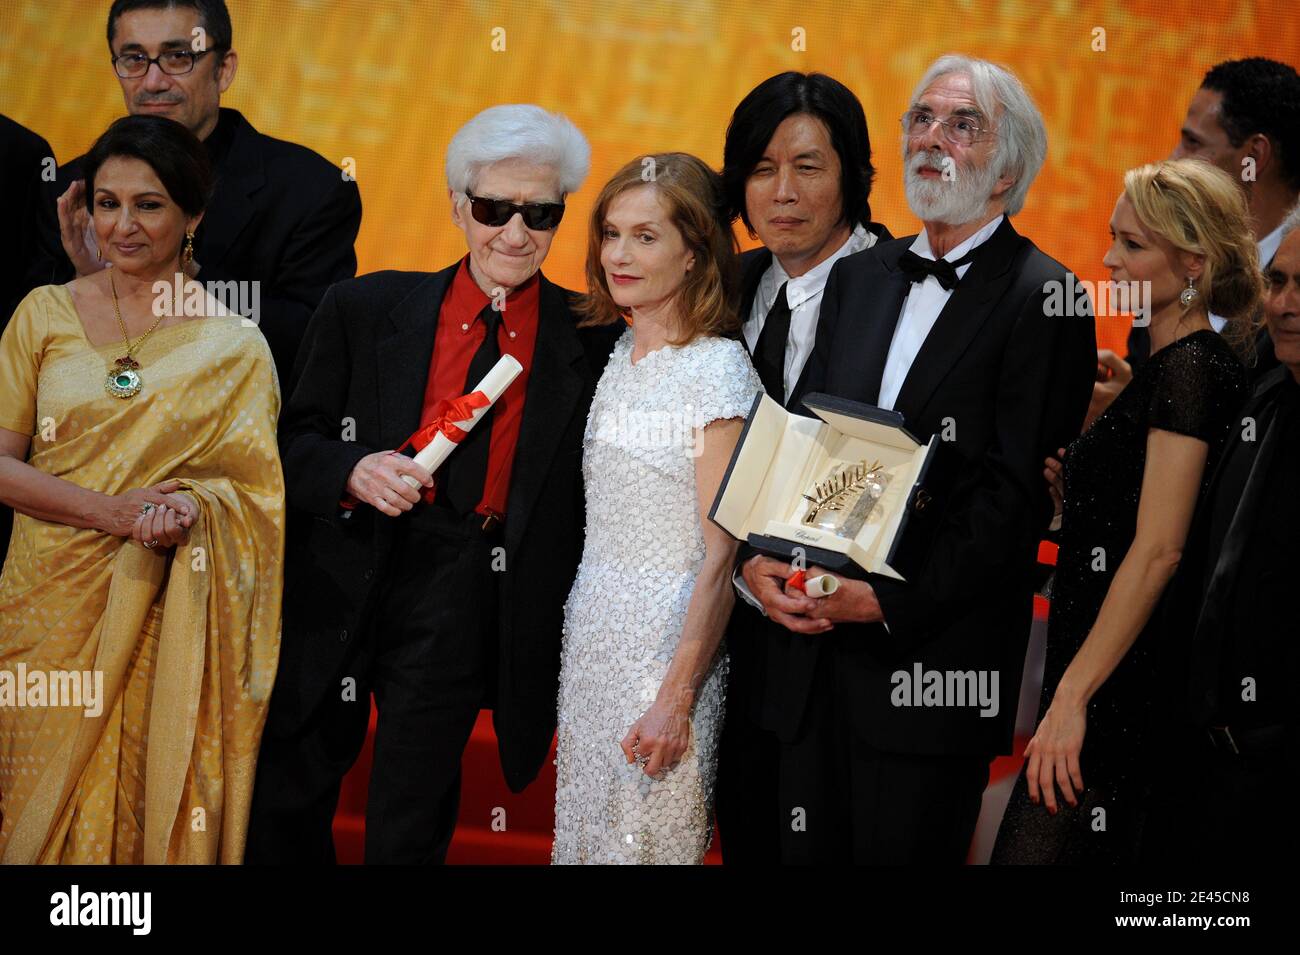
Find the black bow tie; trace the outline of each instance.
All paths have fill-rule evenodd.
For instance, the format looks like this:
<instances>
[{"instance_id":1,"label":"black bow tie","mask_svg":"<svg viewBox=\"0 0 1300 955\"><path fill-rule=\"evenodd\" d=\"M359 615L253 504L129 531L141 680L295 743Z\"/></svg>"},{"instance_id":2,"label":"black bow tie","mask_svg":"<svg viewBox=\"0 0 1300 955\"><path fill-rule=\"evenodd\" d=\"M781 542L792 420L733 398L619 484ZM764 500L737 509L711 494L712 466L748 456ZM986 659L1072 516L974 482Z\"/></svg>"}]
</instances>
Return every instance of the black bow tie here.
<instances>
[{"instance_id":1,"label":"black bow tie","mask_svg":"<svg viewBox=\"0 0 1300 955\"><path fill-rule=\"evenodd\" d=\"M910 250L904 252L898 262L899 269L906 274L911 283L923 282L927 276L934 276L945 290L951 291L958 284L959 278L955 269L971 262L977 250L973 249L964 256L954 262L943 259L934 260L922 257Z\"/></svg>"}]
</instances>

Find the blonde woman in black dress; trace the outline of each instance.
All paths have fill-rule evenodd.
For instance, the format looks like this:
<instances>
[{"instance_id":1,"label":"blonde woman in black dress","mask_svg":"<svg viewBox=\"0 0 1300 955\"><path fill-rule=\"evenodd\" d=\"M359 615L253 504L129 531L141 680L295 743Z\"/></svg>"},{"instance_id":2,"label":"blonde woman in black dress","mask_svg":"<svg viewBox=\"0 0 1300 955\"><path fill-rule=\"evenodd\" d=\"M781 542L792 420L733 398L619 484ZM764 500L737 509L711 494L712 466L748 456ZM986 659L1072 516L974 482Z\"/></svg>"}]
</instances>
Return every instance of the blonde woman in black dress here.
<instances>
[{"instance_id":1,"label":"blonde woman in black dress","mask_svg":"<svg viewBox=\"0 0 1300 955\"><path fill-rule=\"evenodd\" d=\"M1232 427L1232 415L1246 396L1245 357L1251 337L1250 320L1263 289L1244 196L1231 177L1206 163L1176 159L1128 171L1111 220L1113 243L1104 260L1114 281L1147 283L1152 355L1109 408L1045 470L1063 518L1037 730L1026 748L1026 769L1015 785L993 852L992 863L1054 864L1125 863L1135 859L1142 831L1149 727L1155 709L1156 610L1177 566L1197 499ZM1230 317L1222 335L1212 330L1209 312Z\"/></svg>"}]
</instances>

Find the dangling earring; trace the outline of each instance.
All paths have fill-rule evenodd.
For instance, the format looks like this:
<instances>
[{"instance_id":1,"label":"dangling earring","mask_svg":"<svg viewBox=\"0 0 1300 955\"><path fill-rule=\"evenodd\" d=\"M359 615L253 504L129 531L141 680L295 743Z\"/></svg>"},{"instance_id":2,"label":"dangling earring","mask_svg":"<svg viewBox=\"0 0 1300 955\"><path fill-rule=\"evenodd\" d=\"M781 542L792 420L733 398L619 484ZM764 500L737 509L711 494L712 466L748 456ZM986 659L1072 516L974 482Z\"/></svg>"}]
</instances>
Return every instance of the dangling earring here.
<instances>
[{"instance_id":1,"label":"dangling earring","mask_svg":"<svg viewBox=\"0 0 1300 955\"><path fill-rule=\"evenodd\" d=\"M1185 310L1190 308L1199 296L1199 292L1195 287L1191 276L1187 276L1188 286L1180 293L1180 301Z\"/></svg>"},{"instance_id":2,"label":"dangling earring","mask_svg":"<svg viewBox=\"0 0 1300 955\"><path fill-rule=\"evenodd\" d=\"M185 242L181 255L181 263L184 270L191 262L193 258L193 243L194 233L187 230Z\"/></svg>"},{"instance_id":3,"label":"dangling earring","mask_svg":"<svg viewBox=\"0 0 1300 955\"><path fill-rule=\"evenodd\" d=\"M102 261L103 257L102 254L102 250L96 245L96 257L98 261Z\"/></svg>"}]
</instances>

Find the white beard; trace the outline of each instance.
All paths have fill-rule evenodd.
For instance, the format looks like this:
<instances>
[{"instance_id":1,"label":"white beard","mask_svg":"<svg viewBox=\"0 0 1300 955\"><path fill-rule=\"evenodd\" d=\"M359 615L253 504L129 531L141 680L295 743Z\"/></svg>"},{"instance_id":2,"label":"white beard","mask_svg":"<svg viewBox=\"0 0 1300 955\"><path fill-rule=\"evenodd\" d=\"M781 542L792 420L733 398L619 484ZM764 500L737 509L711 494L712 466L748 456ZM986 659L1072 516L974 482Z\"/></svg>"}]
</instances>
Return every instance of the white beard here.
<instances>
[{"instance_id":1,"label":"white beard","mask_svg":"<svg viewBox=\"0 0 1300 955\"><path fill-rule=\"evenodd\" d=\"M944 172L944 158L922 149L905 162L905 193L909 207L920 220L959 225L984 217L998 177L991 158L983 167L954 167L955 178L922 179L918 171L927 167Z\"/></svg>"}]
</instances>

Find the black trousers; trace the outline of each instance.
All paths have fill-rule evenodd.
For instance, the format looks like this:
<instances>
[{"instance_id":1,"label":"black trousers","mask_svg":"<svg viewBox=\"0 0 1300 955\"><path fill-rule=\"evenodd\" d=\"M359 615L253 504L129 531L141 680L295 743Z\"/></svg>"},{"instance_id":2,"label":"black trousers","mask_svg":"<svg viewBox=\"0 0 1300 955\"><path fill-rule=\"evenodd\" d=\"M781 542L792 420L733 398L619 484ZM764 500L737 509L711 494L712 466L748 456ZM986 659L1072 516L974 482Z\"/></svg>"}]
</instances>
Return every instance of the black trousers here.
<instances>
[{"instance_id":1,"label":"black trousers","mask_svg":"<svg viewBox=\"0 0 1300 955\"><path fill-rule=\"evenodd\" d=\"M751 716L750 695L753 689L748 672L735 666L736 649L732 649L733 666L729 676L724 727L719 747L715 807L723 864L729 866L759 866L780 864L782 818L777 788L780 745L776 735L760 726Z\"/></svg>"},{"instance_id":2,"label":"black trousers","mask_svg":"<svg viewBox=\"0 0 1300 955\"><path fill-rule=\"evenodd\" d=\"M880 751L855 736L846 706L851 688L836 686L833 652L822 652L819 659L808 706L800 732L792 743L781 742L777 770L781 820L780 832L781 860L786 865L860 864L864 865L961 864L965 861L979 815L991 759L982 755L929 755Z\"/></svg>"},{"instance_id":3,"label":"black trousers","mask_svg":"<svg viewBox=\"0 0 1300 955\"><path fill-rule=\"evenodd\" d=\"M1300 850L1300 818L1287 802L1300 776L1300 762L1293 742L1253 747L1243 738L1241 753L1212 748L1203 733L1187 731L1172 738L1168 757L1161 762L1153 791L1142 848L1142 863L1153 864L1246 867L1269 863L1291 866Z\"/></svg>"},{"instance_id":4,"label":"black trousers","mask_svg":"<svg viewBox=\"0 0 1300 955\"><path fill-rule=\"evenodd\" d=\"M285 738L266 734L260 753L245 862L252 863L333 863L335 859L331 828L342 780L360 753L368 726L370 693L374 694L378 716L366 814L365 860L367 864L440 864L445 860L459 809L461 758L479 710L494 704L497 657L497 574L492 570L493 548L500 544L500 532L482 532L480 515L456 516L446 508L421 504L401 519L387 581L382 584L366 633L340 676L340 693L328 693L301 731ZM346 679L355 681L355 692L343 693Z\"/></svg>"}]
</instances>

